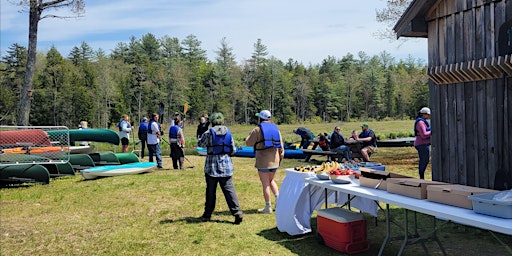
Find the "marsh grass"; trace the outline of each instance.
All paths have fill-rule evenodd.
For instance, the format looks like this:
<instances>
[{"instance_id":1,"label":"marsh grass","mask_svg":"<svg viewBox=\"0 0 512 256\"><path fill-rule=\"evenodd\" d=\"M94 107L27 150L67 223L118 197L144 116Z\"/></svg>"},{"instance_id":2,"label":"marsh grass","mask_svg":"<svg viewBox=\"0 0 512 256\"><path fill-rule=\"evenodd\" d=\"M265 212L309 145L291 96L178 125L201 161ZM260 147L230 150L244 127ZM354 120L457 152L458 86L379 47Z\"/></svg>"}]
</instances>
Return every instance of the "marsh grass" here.
<instances>
[{"instance_id":1,"label":"marsh grass","mask_svg":"<svg viewBox=\"0 0 512 256\"><path fill-rule=\"evenodd\" d=\"M0 255L271 255L341 255L336 251L317 243L315 236L316 224L316 213L312 217L312 233L300 236L290 236L277 230L274 215L258 214L257 209L263 206L260 183L251 158L233 158L236 169L234 181L245 218L240 226L234 224L220 189L217 193L217 205L211 222L199 222L204 206L204 175L202 169L204 157L193 155L186 156L196 167L179 171L166 169L147 174L112 177L86 181L81 176L53 179L49 185L35 185L0 190ZM503 255L507 252L485 231L449 223L437 233L449 255ZM410 148L380 148L373 160L386 164L390 171L416 176L416 150ZM371 250L358 255L376 255L385 234L384 214L380 211L376 223L372 216L366 216L368 233L368 238L371 242ZM275 178L280 185L285 177L284 169L305 164L295 159L285 159ZM386 248L384 255L395 255L401 245L397 240ZM405 255L415 255L423 252L421 245L406 247ZM231 128L240 137L248 133L252 126ZM392 208L392 217L401 223L403 210L399 208ZM434 243L428 242L429 255L441 255ZM431 218L419 214L420 229L430 222ZM164 154L164 167L169 168L172 164L168 155ZM512 244L512 237L497 235L506 243ZM320 163L323 158L313 158L312 164ZM289 130L294 128L284 127Z\"/></svg>"}]
</instances>

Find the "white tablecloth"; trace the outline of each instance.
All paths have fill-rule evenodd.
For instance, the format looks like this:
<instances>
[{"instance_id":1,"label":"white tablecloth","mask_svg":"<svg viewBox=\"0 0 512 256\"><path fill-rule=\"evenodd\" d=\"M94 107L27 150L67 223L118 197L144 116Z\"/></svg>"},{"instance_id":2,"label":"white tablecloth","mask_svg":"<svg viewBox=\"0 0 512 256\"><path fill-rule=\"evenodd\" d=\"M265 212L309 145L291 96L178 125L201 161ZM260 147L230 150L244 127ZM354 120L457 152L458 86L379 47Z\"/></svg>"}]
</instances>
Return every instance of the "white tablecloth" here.
<instances>
[{"instance_id":1,"label":"white tablecloth","mask_svg":"<svg viewBox=\"0 0 512 256\"><path fill-rule=\"evenodd\" d=\"M286 176L281 185L279 195L276 206L276 222L278 230L282 232L286 232L291 235L299 235L311 232L311 216L314 210L318 210L325 201L325 189L317 186L309 185L305 180L309 178L316 178L316 174L311 172L298 172L292 169L286 169ZM373 200L361 197L355 197L351 202L351 206L375 216L377 215L377 205ZM329 203L336 203L344 205L348 198L348 194L340 192L336 192L332 190L327 190ZM350 185L341 185L345 187Z\"/></svg>"}]
</instances>

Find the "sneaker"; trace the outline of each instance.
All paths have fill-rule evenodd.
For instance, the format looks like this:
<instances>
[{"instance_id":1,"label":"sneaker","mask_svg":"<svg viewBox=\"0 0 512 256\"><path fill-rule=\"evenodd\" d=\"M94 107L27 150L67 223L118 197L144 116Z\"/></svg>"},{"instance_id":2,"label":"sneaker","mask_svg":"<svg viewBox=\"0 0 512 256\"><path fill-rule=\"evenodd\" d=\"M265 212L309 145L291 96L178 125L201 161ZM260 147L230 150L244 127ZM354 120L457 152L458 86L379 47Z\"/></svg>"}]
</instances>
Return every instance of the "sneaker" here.
<instances>
[{"instance_id":1,"label":"sneaker","mask_svg":"<svg viewBox=\"0 0 512 256\"><path fill-rule=\"evenodd\" d=\"M234 224L239 225L243 220L243 215L239 214L241 215L235 215L235 217Z\"/></svg>"},{"instance_id":2,"label":"sneaker","mask_svg":"<svg viewBox=\"0 0 512 256\"><path fill-rule=\"evenodd\" d=\"M272 213L273 211L271 207L269 206L265 206L264 208L260 209L258 209L258 212L263 213Z\"/></svg>"},{"instance_id":3,"label":"sneaker","mask_svg":"<svg viewBox=\"0 0 512 256\"><path fill-rule=\"evenodd\" d=\"M206 216L204 215L200 217L201 221L206 222L210 221L211 217L212 216Z\"/></svg>"}]
</instances>

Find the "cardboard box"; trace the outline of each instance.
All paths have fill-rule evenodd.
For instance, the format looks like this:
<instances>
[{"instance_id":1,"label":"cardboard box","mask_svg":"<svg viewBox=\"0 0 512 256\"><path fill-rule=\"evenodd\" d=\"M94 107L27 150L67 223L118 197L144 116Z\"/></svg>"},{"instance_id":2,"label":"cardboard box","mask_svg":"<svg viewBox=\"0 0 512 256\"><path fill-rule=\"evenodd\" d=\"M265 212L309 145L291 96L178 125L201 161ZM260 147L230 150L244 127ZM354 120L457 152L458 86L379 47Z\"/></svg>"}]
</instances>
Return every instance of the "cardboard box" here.
<instances>
[{"instance_id":1,"label":"cardboard box","mask_svg":"<svg viewBox=\"0 0 512 256\"><path fill-rule=\"evenodd\" d=\"M377 188L377 189L386 191L387 189L387 183L386 179L389 178L413 178L411 177L402 175L388 172L384 171L380 171L362 167L360 167L359 170L361 173L361 175L359 179L360 183L360 186L363 186L373 188Z\"/></svg>"},{"instance_id":2,"label":"cardboard box","mask_svg":"<svg viewBox=\"0 0 512 256\"><path fill-rule=\"evenodd\" d=\"M412 178L387 178L387 191L391 193L399 194L414 198L421 199L427 199L427 187L433 185L442 185L448 183L420 179Z\"/></svg>"},{"instance_id":3,"label":"cardboard box","mask_svg":"<svg viewBox=\"0 0 512 256\"><path fill-rule=\"evenodd\" d=\"M370 244L367 239L366 228L366 221L362 214L341 208L330 208L326 209L318 210L317 221L317 227L318 239L326 245L332 248L345 253L351 254L363 252L369 250Z\"/></svg>"},{"instance_id":4,"label":"cardboard box","mask_svg":"<svg viewBox=\"0 0 512 256\"><path fill-rule=\"evenodd\" d=\"M472 202L467 196L487 193L498 192L495 190L487 189L461 185L448 184L444 185L428 186L427 189L427 200L440 203L469 209L473 209Z\"/></svg>"}]
</instances>

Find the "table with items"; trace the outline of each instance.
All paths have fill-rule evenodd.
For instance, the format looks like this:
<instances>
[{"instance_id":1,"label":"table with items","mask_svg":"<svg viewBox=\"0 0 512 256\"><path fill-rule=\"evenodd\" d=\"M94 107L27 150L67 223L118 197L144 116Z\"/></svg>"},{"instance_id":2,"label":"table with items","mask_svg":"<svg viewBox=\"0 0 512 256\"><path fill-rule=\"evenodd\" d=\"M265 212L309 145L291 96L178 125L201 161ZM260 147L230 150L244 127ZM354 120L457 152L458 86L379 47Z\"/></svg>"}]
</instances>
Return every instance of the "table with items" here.
<instances>
[{"instance_id":1,"label":"table with items","mask_svg":"<svg viewBox=\"0 0 512 256\"><path fill-rule=\"evenodd\" d=\"M446 254L442 245L437 238L435 233L437 228L435 223L436 219L475 227L487 230L491 232L495 232L512 235L512 219L501 218L477 213L473 210L434 202L424 199L418 199L402 195L390 193L386 191L373 188L360 186L354 183L343 185L333 183L329 180L319 180L316 176L305 180L312 195L316 194L318 189L323 189L326 191L333 191L350 195L368 200L377 201L386 204L386 234L378 255L382 255L384 248L391 239L391 222L393 222L390 213L389 205L397 206L404 209L405 219L404 217L402 244L398 255L401 255L406 246L414 241L409 241L410 237L408 211L415 213L422 213L428 215L433 216L434 231L430 234L430 239L436 241L444 254ZM508 245L501 243L509 250L511 249ZM412 240L422 241L417 237ZM499 240L495 235L495 238Z\"/></svg>"},{"instance_id":2,"label":"table with items","mask_svg":"<svg viewBox=\"0 0 512 256\"><path fill-rule=\"evenodd\" d=\"M275 211L277 227L279 231L286 232L291 235L301 235L311 232L311 216L315 210L319 210L324 202L333 203L343 205L349 202L351 206L356 208L364 212L377 216L377 212L378 206L374 200L363 197L357 197L349 200L350 195L344 192L331 190L326 190L321 187L313 186L306 182L310 179L316 179L316 174L313 172L300 172L293 169L286 169L286 175L280 187L280 193L276 205L276 211Z\"/></svg>"}]
</instances>

